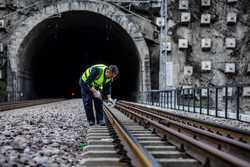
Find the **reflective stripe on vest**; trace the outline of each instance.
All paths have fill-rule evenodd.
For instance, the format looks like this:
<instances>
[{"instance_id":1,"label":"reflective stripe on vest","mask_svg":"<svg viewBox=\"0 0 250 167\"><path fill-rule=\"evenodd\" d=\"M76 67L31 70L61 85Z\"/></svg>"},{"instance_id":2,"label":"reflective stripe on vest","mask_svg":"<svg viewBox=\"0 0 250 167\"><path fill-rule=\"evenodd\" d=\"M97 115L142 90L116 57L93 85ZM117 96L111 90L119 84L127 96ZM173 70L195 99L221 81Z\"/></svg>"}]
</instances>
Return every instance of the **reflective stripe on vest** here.
<instances>
[{"instance_id":1,"label":"reflective stripe on vest","mask_svg":"<svg viewBox=\"0 0 250 167\"><path fill-rule=\"evenodd\" d=\"M85 81L86 81L88 77L90 74L92 68L98 68L100 69L100 73L94 81L92 85L91 83L91 87L94 87L100 90L102 90L104 85L109 82L110 82L111 79L106 79L106 82L105 79L105 69L108 68L107 66L102 64L100 64L92 66L85 71L82 76L82 80ZM105 84L104 82L105 80Z\"/></svg>"}]
</instances>

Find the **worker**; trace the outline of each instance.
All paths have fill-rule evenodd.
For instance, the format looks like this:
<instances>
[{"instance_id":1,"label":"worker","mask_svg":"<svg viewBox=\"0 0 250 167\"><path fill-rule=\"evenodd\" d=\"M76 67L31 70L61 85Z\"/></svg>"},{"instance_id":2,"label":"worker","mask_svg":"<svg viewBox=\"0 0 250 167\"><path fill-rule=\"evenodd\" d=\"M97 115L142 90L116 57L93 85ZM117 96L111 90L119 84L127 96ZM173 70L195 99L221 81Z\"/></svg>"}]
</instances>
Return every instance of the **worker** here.
<instances>
[{"instance_id":1,"label":"worker","mask_svg":"<svg viewBox=\"0 0 250 167\"><path fill-rule=\"evenodd\" d=\"M114 65L107 66L103 64L97 64L99 65L94 65L87 69L86 70L82 75L80 79L79 84L81 88L81 91L83 102L84 107L89 125L91 126L95 125L95 122L100 125L103 126L105 125L105 122L103 118L103 99L107 97L108 101L113 102L113 100L111 97L111 90L112 86L111 84L115 77L118 75L119 71L118 66ZM96 122L94 117L92 101L93 99L96 113Z\"/></svg>"}]
</instances>

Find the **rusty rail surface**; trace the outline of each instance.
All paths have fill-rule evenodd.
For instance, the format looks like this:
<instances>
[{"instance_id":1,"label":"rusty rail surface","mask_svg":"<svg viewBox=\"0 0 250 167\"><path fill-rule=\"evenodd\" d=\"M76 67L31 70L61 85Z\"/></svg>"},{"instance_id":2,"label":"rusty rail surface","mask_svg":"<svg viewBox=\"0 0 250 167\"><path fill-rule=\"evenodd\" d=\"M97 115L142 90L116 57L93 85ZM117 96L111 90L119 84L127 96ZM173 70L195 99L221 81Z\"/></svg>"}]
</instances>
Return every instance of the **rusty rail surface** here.
<instances>
[{"instance_id":1,"label":"rusty rail surface","mask_svg":"<svg viewBox=\"0 0 250 167\"><path fill-rule=\"evenodd\" d=\"M241 141L231 138L223 136L219 133L214 133L211 131L201 128L193 123L194 124L186 124L183 120L181 121L177 119L170 119L165 115L160 112L150 112L149 109L145 110L141 108L135 107L135 103L131 104L131 103L122 101L117 103L116 108L131 118L156 132L159 135L164 139L168 139L170 142L186 152L191 156L198 160L204 165L215 167L220 166L240 166L245 167L249 166L250 160L250 145ZM226 130L229 131L229 129Z\"/></svg>"}]
</instances>

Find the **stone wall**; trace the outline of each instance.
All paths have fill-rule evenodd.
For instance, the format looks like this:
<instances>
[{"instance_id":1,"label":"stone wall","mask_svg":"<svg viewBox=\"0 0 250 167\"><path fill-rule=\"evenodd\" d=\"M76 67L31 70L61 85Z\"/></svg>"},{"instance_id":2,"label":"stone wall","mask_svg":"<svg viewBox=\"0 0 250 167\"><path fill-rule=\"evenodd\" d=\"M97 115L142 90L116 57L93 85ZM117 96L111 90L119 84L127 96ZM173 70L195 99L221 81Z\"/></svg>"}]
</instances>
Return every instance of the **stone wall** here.
<instances>
[{"instance_id":1,"label":"stone wall","mask_svg":"<svg viewBox=\"0 0 250 167\"><path fill-rule=\"evenodd\" d=\"M190 87L211 86L234 85L245 83L250 83L250 78L249 72L250 66L250 47L249 43L250 39L250 23L249 25L250 15L250 0L239 0L232 3L228 3L227 0L211 0L211 5L207 6L201 3L207 0L168 0L168 35L167 39L170 44L172 49L168 54L168 60L173 63L173 72L174 86L179 87L192 86ZM249 97L241 97L241 110L245 111L249 111ZM233 93L228 103L230 109L234 111L236 106L235 99L235 89L233 89ZM188 40L188 45L179 46L180 39ZM225 101L220 99L221 102L219 107L223 109ZM202 68L202 63L208 63L207 69ZM231 71L226 71L226 66L232 66ZM202 40L207 41L207 45L202 45ZM189 5L182 7L181 3ZM214 96L214 91L212 91L210 95ZM210 102L214 105L213 98ZM228 40L227 38L232 38L232 41ZM207 16L211 18L206 19ZM236 15L236 22L234 19ZM235 64L235 71L233 70ZM236 43L234 44L234 38ZM211 63L211 69L209 66Z\"/></svg>"},{"instance_id":2,"label":"stone wall","mask_svg":"<svg viewBox=\"0 0 250 167\"><path fill-rule=\"evenodd\" d=\"M189 85L200 86L206 86L245 83L250 81L250 76L247 72L248 64L250 63L249 46L250 26L249 22L250 18L250 7L249 9L250 2L247 0L243 0L230 4L225 0L211 0L211 6L206 7L202 7L201 0L187 0L189 5L188 9L180 9L179 4L183 0L171 0L168 5L169 41L172 45L172 50L169 54L169 60L174 63L174 75L179 77L175 77L175 86ZM202 25L201 20L202 14L210 14L211 19L211 23ZM225 70L226 63L235 63L235 72L230 73L226 73ZM232 12L236 13L237 19L236 23L227 23L227 16ZM178 44L179 39L188 39L188 48L179 49ZM202 39L207 39L207 38L211 40L211 48L206 49L202 49L201 42L202 44ZM234 38L236 41L236 46L231 48L227 48L226 43L226 38ZM190 13L191 17L190 21L184 22L181 21L181 14L186 12ZM211 61L211 70L202 70L202 61ZM185 66L191 66L193 69L193 73L189 75L184 75Z\"/></svg>"},{"instance_id":3,"label":"stone wall","mask_svg":"<svg viewBox=\"0 0 250 167\"><path fill-rule=\"evenodd\" d=\"M19 99L23 90L22 83L27 83L25 79L29 78L29 71L25 71L25 57L21 57L22 53L22 45L25 45L25 39L31 30L39 23L51 16L64 12L72 10L86 10L99 13L111 19L121 25L133 39L138 51L140 58L140 79L139 90L147 90L151 88L150 77L150 67L148 46L147 45L142 34L142 29L139 23L134 21L130 16L126 17L124 13L118 8L108 3L103 2L74 0L73 1L61 0L44 0L40 1L22 0L1 0L0 3L1 8L0 13L6 24L6 29L0 32L0 38L7 46L9 64L7 74L7 85L8 99ZM146 32L148 30L144 28Z\"/></svg>"}]
</instances>

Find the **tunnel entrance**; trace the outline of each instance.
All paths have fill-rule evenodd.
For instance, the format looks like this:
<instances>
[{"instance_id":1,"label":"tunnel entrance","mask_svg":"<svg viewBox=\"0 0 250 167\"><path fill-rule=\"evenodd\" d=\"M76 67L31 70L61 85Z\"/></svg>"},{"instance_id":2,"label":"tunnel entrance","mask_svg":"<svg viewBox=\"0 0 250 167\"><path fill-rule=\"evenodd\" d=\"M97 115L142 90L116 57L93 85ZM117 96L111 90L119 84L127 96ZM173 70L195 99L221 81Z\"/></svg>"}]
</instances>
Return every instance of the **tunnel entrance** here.
<instances>
[{"instance_id":1,"label":"tunnel entrance","mask_svg":"<svg viewBox=\"0 0 250 167\"><path fill-rule=\"evenodd\" d=\"M138 86L140 63L138 53L134 43L130 36L121 26L104 16L93 12L85 11L71 11L62 13L60 17L56 16L51 17L38 24L28 35L23 42L22 61L24 61L21 66L23 71L28 71L31 77L28 81L24 79L22 84L25 96L29 98L44 98L67 97L74 93L76 97L80 97L80 92L78 82L82 72L91 65L96 64L117 64L120 70L120 74L113 84L112 95L123 99L134 99L139 86Z\"/></svg>"}]
</instances>

